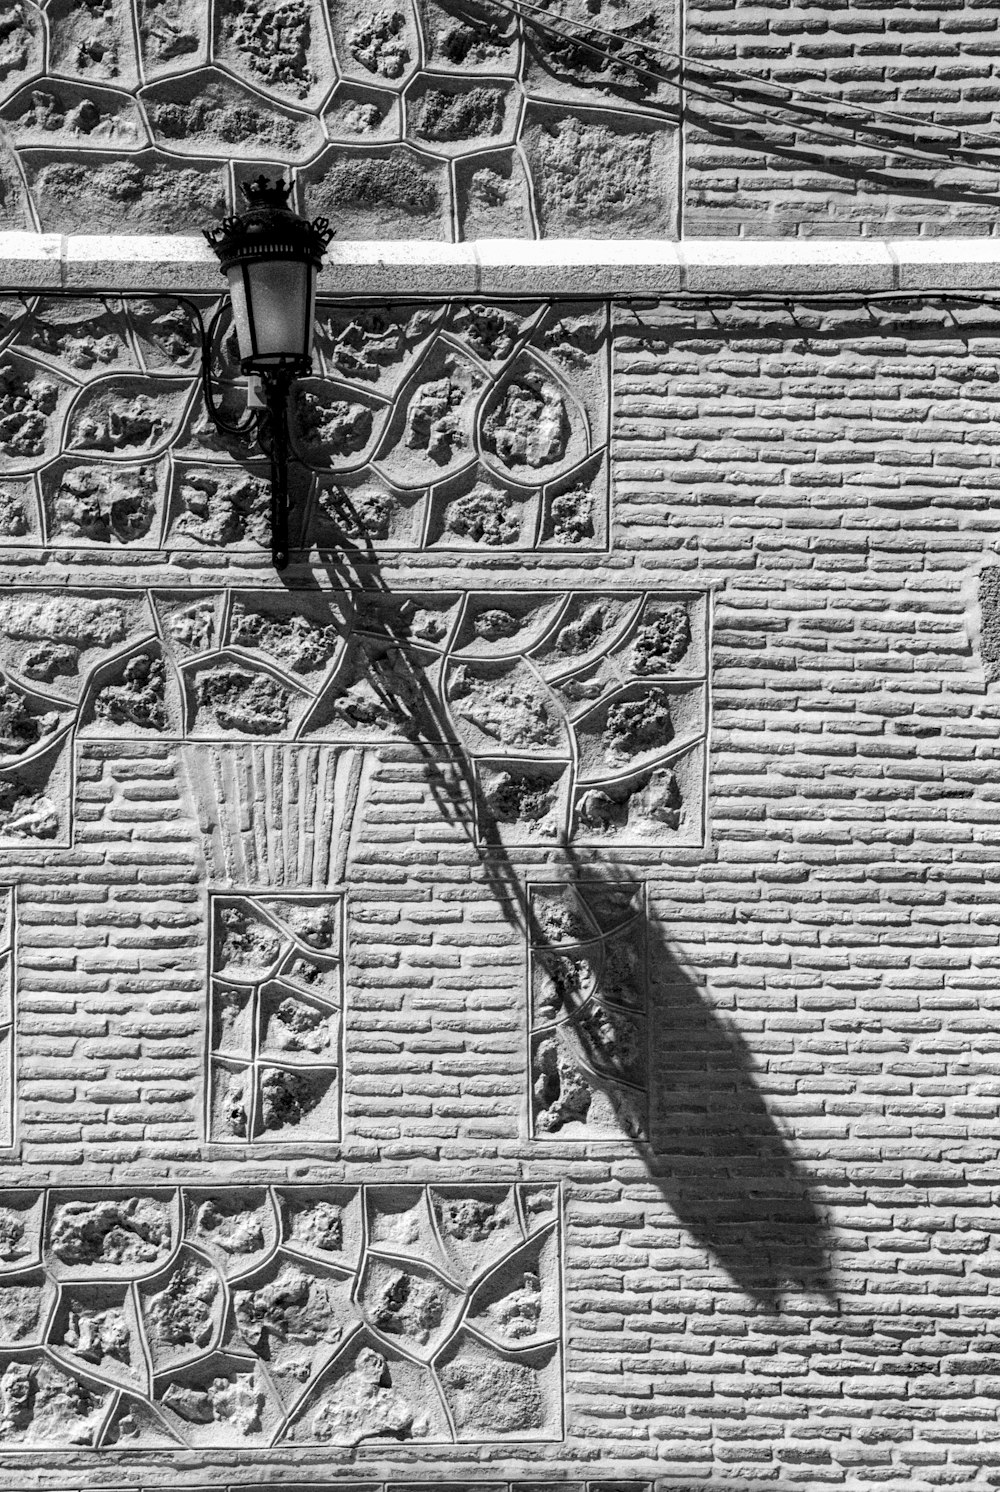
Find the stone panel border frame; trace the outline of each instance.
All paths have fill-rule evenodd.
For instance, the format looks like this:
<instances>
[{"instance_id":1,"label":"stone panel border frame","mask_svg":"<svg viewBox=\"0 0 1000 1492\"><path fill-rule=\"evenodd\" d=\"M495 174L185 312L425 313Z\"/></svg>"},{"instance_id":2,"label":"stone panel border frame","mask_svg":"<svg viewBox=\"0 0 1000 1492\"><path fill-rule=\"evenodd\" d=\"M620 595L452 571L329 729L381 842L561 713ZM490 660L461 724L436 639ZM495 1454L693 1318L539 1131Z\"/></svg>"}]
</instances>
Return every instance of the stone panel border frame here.
<instances>
[{"instance_id":1,"label":"stone panel border frame","mask_svg":"<svg viewBox=\"0 0 1000 1492\"><path fill-rule=\"evenodd\" d=\"M529 1135L534 1143L568 1144L649 1142L649 1086L651 1051L646 882L636 880L583 878L576 880L534 880L527 882L526 1031Z\"/></svg>"},{"instance_id":2,"label":"stone panel border frame","mask_svg":"<svg viewBox=\"0 0 1000 1492\"><path fill-rule=\"evenodd\" d=\"M298 1150L339 1144L342 1136L345 1008L346 906L344 893L230 888L209 891L209 998L206 1059L205 1138L208 1145L290 1147Z\"/></svg>"}]
</instances>

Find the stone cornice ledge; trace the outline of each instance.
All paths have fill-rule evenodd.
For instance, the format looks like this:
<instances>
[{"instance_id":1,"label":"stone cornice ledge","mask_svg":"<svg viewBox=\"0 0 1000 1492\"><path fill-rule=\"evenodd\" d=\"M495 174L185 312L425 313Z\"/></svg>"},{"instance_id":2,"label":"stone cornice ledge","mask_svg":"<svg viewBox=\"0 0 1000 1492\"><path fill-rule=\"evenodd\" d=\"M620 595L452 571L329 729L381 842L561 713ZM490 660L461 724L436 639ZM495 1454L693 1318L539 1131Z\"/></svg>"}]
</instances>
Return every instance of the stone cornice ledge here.
<instances>
[{"instance_id":1,"label":"stone cornice ledge","mask_svg":"<svg viewBox=\"0 0 1000 1492\"><path fill-rule=\"evenodd\" d=\"M677 243L660 240L565 239L536 242L500 238L455 244L426 241L334 242L321 277L321 292L343 296L464 295L509 296L538 295L645 295L681 291L733 293L759 291L795 294L900 290L1000 290L1000 239L946 237L896 240L688 239ZM40 289L218 291L221 287L217 262L203 239L190 236L70 236L0 232L0 286L9 291Z\"/></svg>"}]
</instances>

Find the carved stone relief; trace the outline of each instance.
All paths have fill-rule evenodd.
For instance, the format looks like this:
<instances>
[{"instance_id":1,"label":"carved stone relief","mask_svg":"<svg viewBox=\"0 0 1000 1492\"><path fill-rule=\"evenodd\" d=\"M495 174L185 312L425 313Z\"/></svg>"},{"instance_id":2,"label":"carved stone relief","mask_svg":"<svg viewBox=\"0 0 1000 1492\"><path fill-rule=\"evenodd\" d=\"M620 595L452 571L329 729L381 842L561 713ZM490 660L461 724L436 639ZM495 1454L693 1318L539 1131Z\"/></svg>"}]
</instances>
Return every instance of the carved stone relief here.
<instances>
[{"instance_id":1,"label":"carved stone relief","mask_svg":"<svg viewBox=\"0 0 1000 1492\"><path fill-rule=\"evenodd\" d=\"M143 1190L0 1193L0 1446L4 1451L174 1448L249 1450L275 1445L349 1447L372 1441L410 1442L543 1441L562 1438L560 1207L557 1187L522 1184L512 1186L167 1187Z\"/></svg>"},{"instance_id":2,"label":"carved stone relief","mask_svg":"<svg viewBox=\"0 0 1000 1492\"><path fill-rule=\"evenodd\" d=\"M343 913L340 898L329 894L303 895L269 893L255 896L225 894L211 897L209 1060L209 1089L206 1131L213 1141L244 1144L262 1140L287 1145L337 1142L341 1134L340 1075L342 1068L343 956Z\"/></svg>"},{"instance_id":3,"label":"carved stone relief","mask_svg":"<svg viewBox=\"0 0 1000 1492\"><path fill-rule=\"evenodd\" d=\"M677 190L675 94L614 61L604 61L586 48L529 28L486 0L200 0L55 0L46 8L26 0L12 7L0 37L1 226L53 232L136 232L194 231L232 207L235 183L262 165L291 166L305 209L330 215L341 238L575 235L659 236L670 233ZM644 0L561 0L559 10L641 42L672 44L675 11Z\"/></svg>"},{"instance_id":4,"label":"carved stone relief","mask_svg":"<svg viewBox=\"0 0 1000 1492\"><path fill-rule=\"evenodd\" d=\"M322 744L284 744L258 743L235 750L226 742L183 743L177 752L197 814L208 884L219 887L326 888L344 881L350 837L355 821L364 766L364 752Z\"/></svg>"},{"instance_id":5,"label":"carved stone relief","mask_svg":"<svg viewBox=\"0 0 1000 1492\"><path fill-rule=\"evenodd\" d=\"M660 593L590 591L557 596L526 592L503 600L481 594L469 598L447 666L447 696L456 734L475 761L478 785L478 833L483 843L499 843L509 850L545 842L614 847L699 844L703 839L705 747L707 727L706 598Z\"/></svg>"},{"instance_id":6,"label":"carved stone relief","mask_svg":"<svg viewBox=\"0 0 1000 1492\"><path fill-rule=\"evenodd\" d=\"M141 593L72 593L57 589L8 591L0 601L0 843L20 845L64 845L70 843L74 740L79 732L163 734L175 710L168 702L166 668L152 628L148 603Z\"/></svg>"},{"instance_id":7,"label":"carved stone relief","mask_svg":"<svg viewBox=\"0 0 1000 1492\"><path fill-rule=\"evenodd\" d=\"M528 952L531 1133L536 1141L647 1139L649 1046L645 887L638 882L579 882L567 884L536 884L529 888L529 945Z\"/></svg>"},{"instance_id":8,"label":"carved stone relief","mask_svg":"<svg viewBox=\"0 0 1000 1492\"><path fill-rule=\"evenodd\" d=\"M428 309L394 307L345 309L329 306L321 316L319 345L326 383L315 395L307 382L300 397L300 439L304 415L321 434L315 458L321 469L305 530L315 542L358 548L525 549L603 549L608 531L608 437L607 327L605 307L595 304L549 306L537 303L513 306L457 305ZM329 474L322 471L322 439Z\"/></svg>"},{"instance_id":9,"label":"carved stone relief","mask_svg":"<svg viewBox=\"0 0 1000 1492\"><path fill-rule=\"evenodd\" d=\"M354 307L319 303L315 377L299 382L293 406L293 542L297 547L354 551L528 549L582 552L607 548L609 520L608 318L605 303ZM0 544L105 552L260 550L268 545L268 464L218 433L207 417L198 377L200 318L212 305L169 298L69 298L5 303L0 342ZM228 331L218 346L222 401L246 402Z\"/></svg>"},{"instance_id":10,"label":"carved stone relief","mask_svg":"<svg viewBox=\"0 0 1000 1492\"><path fill-rule=\"evenodd\" d=\"M516 850L555 844L659 847L699 844L703 834L707 716L706 597L639 591L542 592L490 593L150 590L60 589L11 589L0 600L0 844L66 844L71 836L73 742L131 737L248 745L280 742L370 747L393 741L430 746L467 764L475 785L477 835L481 842Z\"/></svg>"}]
</instances>

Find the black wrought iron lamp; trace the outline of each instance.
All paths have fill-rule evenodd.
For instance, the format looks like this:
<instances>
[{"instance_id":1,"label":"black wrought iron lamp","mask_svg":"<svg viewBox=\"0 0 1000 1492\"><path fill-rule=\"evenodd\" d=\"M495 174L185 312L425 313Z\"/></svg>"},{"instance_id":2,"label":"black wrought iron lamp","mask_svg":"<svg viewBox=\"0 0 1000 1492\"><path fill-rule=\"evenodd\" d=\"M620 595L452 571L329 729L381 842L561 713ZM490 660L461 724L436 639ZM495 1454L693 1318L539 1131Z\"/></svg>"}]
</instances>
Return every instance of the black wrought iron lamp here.
<instances>
[{"instance_id":1,"label":"black wrought iron lamp","mask_svg":"<svg viewBox=\"0 0 1000 1492\"><path fill-rule=\"evenodd\" d=\"M210 360L222 306L208 332L203 349L203 384L207 408L214 423L222 432L243 438L255 435L270 458L272 559L277 570L288 564L288 404L293 381L311 373L317 274L333 233L324 217L311 221L296 214L287 204L292 184L262 175L242 187L247 210L224 219L220 227L203 230L228 280L242 373L259 376L263 390L263 420L255 410L238 422L226 421L212 394Z\"/></svg>"}]
</instances>

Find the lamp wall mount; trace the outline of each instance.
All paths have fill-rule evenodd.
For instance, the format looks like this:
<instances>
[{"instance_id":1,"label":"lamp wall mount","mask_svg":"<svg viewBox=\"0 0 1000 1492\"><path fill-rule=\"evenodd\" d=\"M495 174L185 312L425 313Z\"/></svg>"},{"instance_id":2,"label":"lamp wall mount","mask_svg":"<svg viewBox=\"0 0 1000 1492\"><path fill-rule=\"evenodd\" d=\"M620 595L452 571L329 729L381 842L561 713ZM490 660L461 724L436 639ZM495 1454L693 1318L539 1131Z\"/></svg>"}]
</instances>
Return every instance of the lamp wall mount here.
<instances>
[{"instance_id":1,"label":"lamp wall mount","mask_svg":"<svg viewBox=\"0 0 1000 1492\"><path fill-rule=\"evenodd\" d=\"M288 408L292 385L298 375L287 368L249 374L247 378L247 412L242 418L234 420L227 418L215 396L212 369L213 351L219 339L220 325L229 308L223 301L210 322L202 343L201 380L206 409L215 427L223 434L248 446L257 444L270 459L270 523L272 562L276 570L285 570L289 561L288 534L288 472L290 441Z\"/></svg>"},{"instance_id":2,"label":"lamp wall mount","mask_svg":"<svg viewBox=\"0 0 1000 1492\"><path fill-rule=\"evenodd\" d=\"M292 184L262 176L241 186L248 208L203 231L229 283L229 306L238 340L241 372L260 381L258 398L248 397L248 413L238 421L227 420L213 394L211 362L226 304L217 311L203 343L202 377L206 408L215 426L229 436L248 442L256 440L271 460L271 542L274 567L282 571L288 564L288 481L289 439L288 406L293 381L311 374L317 275L333 233L326 218L309 220L296 214L288 205Z\"/></svg>"}]
</instances>

